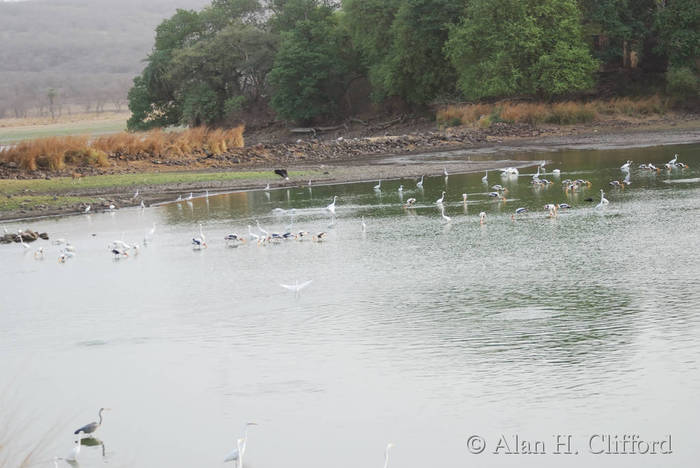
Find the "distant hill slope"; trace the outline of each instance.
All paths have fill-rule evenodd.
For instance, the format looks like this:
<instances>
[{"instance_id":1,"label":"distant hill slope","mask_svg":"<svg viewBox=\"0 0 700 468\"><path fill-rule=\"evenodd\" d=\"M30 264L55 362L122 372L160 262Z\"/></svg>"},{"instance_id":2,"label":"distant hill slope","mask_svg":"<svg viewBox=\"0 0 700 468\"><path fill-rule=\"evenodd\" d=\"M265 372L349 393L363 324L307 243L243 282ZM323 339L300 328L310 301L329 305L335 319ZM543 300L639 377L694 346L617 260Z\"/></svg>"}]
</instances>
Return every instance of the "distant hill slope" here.
<instances>
[{"instance_id":1,"label":"distant hill slope","mask_svg":"<svg viewBox=\"0 0 700 468\"><path fill-rule=\"evenodd\" d=\"M0 116L25 114L31 110L48 112L48 89L53 88L58 92L54 107L80 106L94 110L106 104L123 105L132 78L142 70L144 59L152 47L155 27L165 18L173 14L177 8L198 9L207 4L207 0L30 0L19 2L0 2Z\"/></svg>"}]
</instances>

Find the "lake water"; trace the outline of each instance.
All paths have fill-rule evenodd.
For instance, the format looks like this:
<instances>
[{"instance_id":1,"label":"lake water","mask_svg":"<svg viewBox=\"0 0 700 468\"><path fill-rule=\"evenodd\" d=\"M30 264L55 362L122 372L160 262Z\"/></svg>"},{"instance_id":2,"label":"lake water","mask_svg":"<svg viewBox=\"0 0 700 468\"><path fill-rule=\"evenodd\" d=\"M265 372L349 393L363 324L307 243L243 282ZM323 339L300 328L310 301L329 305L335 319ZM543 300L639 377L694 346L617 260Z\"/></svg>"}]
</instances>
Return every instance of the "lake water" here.
<instances>
[{"instance_id":1,"label":"lake water","mask_svg":"<svg viewBox=\"0 0 700 468\"><path fill-rule=\"evenodd\" d=\"M556 183L536 190L529 184L535 165L522 168L517 179L489 172L489 185L507 185L506 203L488 197L482 173L426 178L424 192L416 189L415 179L383 181L381 194L372 190L376 182L228 194L163 206L9 224L7 229L32 228L72 242L77 253L64 264L57 262L59 247L43 240L26 252L17 244L0 246L2 271L0 325L1 417L17 445L41 446L40 466L52 466L52 457L69 454L77 427L96 419L99 407L111 407L96 435L105 446L82 446L79 466L156 467L220 467L248 420L259 424L251 428L244 463L250 467L381 467L387 442L393 442L390 467L612 466L617 467L694 466L700 454L697 440L700 380L700 145L619 150L469 156L486 159L548 160L546 177ZM287 241L278 245L226 247L222 237L232 231L244 235L257 219L267 231L299 230L328 232L325 242ZM649 442L671 439L671 455L594 455L606 436L622 438L627 434ZM155 221L153 241L128 258L114 260L106 245L116 239L139 243ZM689 169L651 173L637 169L639 162L665 163L677 152ZM548 455L507 454L499 438L515 449L515 435ZM620 191L607 183L624 177L618 167L627 159L634 160L630 186ZM567 196L560 179L590 179L591 187ZM209 247L195 252L189 243L201 222ZM471 454L466 440L475 434L485 438L485 452ZM556 454L556 439L570 436L573 455ZM548 219L544 203L568 203L573 206ZM298 296L279 285L314 280ZM433 203L445 189L447 222ZM405 209L396 187L404 185L403 200L416 197L415 209ZM601 186L610 204L596 210ZM325 208L338 195L335 221ZM31 252L43 245L45 260L36 260ZM454 153L432 157L446 160L468 156ZM512 213L521 206L530 210L511 221ZM479 225L479 212L486 212L486 224Z\"/></svg>"}]
</instances>

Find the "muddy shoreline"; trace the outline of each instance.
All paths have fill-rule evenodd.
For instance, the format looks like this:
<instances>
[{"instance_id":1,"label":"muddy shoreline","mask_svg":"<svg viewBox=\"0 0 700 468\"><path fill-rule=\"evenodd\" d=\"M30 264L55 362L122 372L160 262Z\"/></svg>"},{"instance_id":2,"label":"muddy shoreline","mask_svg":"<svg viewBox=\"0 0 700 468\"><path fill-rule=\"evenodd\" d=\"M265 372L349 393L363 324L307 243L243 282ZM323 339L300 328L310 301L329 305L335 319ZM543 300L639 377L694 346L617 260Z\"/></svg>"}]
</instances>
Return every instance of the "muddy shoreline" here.
<instances>
[{"instance_id":1,"label":"muddy shoreline","mask_svg":"<svg viewBox=\"0 0 700 468\"><path fill-rule=\"evenodd\" d=\"M82 188L78 185L55 195L100 199L100 203L92 206L92 211L106 210L111 203L120 208L139 205L142 199L146 206L173 201L179 196L187 196L191 192L201 197L207 189L210 194L261 189L269 182L271 189L308 186L308 179L293 178L286 182L272 172L275 168L283 167L290 171L313 171L312 186L351 182L418 178L422 175L430 176L442 174L444 167L451 173L465 173L499 169L505 166L524 167L532 163L510 160L508 154L558 151L572 149L617 149L652 146L700 143L700 121L687 121L654 128L603 128L592 126L582 129L571 128L549 129L544 135L530 136L505 135L488 137L481 141L474 142L462 135L450 135L460 130L441 132L435 138L415 137L416 145L406 149L406 135L369 138L357 138L352 141L339 140L322 142L326 145L338 145L338 153L354 144L360 148L383 141L398 142L394 150L360 154L349 150L344 157L314 158L310 160L299 158L242 164L236 167L195 167L194 171L202 173L258 171L270 171L269 177L138 186L140 197L133 200L134 186L95 188ZM9 221L82 213L84 204L40 210L28 209L0 212L0 220ZM301 149L310 143L297 141L296 148ZM478 161L468 160L471 155L481 155ZM376 144L377 149L385 148L383 144Z\"/></svg>"}]
</instances>

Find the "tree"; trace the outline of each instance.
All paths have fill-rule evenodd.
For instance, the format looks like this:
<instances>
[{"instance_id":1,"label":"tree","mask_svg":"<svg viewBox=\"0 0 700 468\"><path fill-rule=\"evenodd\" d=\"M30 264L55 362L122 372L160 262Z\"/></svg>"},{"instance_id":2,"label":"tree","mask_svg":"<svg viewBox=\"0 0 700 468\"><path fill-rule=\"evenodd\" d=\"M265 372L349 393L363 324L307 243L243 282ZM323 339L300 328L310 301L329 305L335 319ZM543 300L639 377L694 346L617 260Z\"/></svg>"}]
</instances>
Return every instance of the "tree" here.
<instances>
[{"instance_id":1,"label":"tree","mask_svg":"<svg viewBox=\"0 0 700 468\"><path fill-rule=\"evenodd\" d=\"M54 106L55 100L58 94L54 88L49 88L49 89L47 93L47 97L49 101L49 107L52 119L55 119L55 115Z\"/></svg>"},{"instance_id":2,"label":"tree","mask_svg":"<svg viewBox=\"0 0 700 468\"><path fill-rule=\"evenodd\" d=\"M549 97L587 89L594 85L593 74L597 66L581 36L580 13L574 0L472 0L461 23L451 29L445 51L458 72L458 86L465 96L472 99L530 94Z\"/></svg>"},{"instance_id":3,"label":"tree","mask_svg":"<svg viewBox=\"0 0 700 468\"><path fill-rule=\"evenodd\" d=\"M157 27L154 49L147 59L148 63L129 95L129 107L133 111L128 123L129 130L176 124L198 125L202 123L215 124L226 117L227 110L233 109L231 102L241 103L257 101L264 92L267 74L271 68L277 45L277 38L267 30L260 20L260 2L256 0L217 0L200 12L181 10Z\"/></svg>"},{"instance_id":4,"label":"tree","mask_svg":"<svg viewBox=\"0 0 700 468\"><path fill-rule=\"evenodd\" d=\"M450 93L454 90L455 70L443 53L443 47L448 35L449 26L458 20L463 4L450 0L390 0L385 2L377 0L345 0L343 4L345 12L344 20L349 30L355 47L360 51L377 99L398 95L407 102L419 106L425 104L440 94Z\"/></svg>"},{"instance_id":5,"label":"tree","mask_svg":"<svg viewBox=\"0 0 700 468\"><path fill-rule=\"evenodd\" d=\"M331 10L323 5L317 5L304 15L305 19L296 20L292 29L282 33L280 47L275 57L274 66L269 75L269 79L273 90L271 105L276 112L284 118L307 123L317 117L333 116L337 114L345 89L352 76L354 56L350 50L349 38L344 34Z\"/></svg>"},{"instance_id":6,"label":"tree","mask_svg":"<svg viewBox=\"0 0 700 468\"><path fill-rule=\"evenodd\" d=\"M596 52L596 57L606 63L611 62L622 63L625 49L635 50L644 61L645 43L652 35L654 19L660 0L579 0L580 6L583 13L583 23L586 29L593 34L603 34L606 38L606 46Z\"/></svg>"},{"instance_id":7,"label":"tree","mask_svg":"<svg viewBox=\"0 0 700 468\"><path fill-rule=\"evenodd\" d=\"M658 32L659 40L658 51L666 55L673 67L686 67L698 71L697 61L700 56L700 7L697 0L670 0L664 8L660 9L656 17L655 28Z\"/></svg>"}]
</instances>

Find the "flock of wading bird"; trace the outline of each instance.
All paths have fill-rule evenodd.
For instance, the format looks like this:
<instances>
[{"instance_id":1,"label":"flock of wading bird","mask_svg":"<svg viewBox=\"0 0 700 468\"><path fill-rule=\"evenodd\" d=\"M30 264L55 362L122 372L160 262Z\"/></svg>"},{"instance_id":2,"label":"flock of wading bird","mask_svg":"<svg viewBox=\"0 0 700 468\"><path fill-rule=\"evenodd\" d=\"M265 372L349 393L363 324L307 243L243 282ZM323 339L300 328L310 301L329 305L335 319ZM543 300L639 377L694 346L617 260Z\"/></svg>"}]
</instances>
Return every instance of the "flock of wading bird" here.
<instances>
[{"instance_id":1,"label":"flock of wading bird","mask_svg":"<svg viewBox=\"0 0 700 468\"><path fill-rule=\"evenodd\" d=\"M255 219L255 228L249 223L247 227L247 236L234 232L227 234L223 239L226 246L235 247L245 244L253 244L260 246L295 241L304 241L323 242L327 237L327 231L319 231L312 235L309 231L293 229L295 210L275 209L291 215L291 222L282 232L268 231ZM108 247L115 260L138 254L139 250L139 243L128 243L123 240L114 240ZM678 161L678 153L669 162L659 167L649 163L638 165L639 170L653 173L686 169L688 165ZM587 190L593 185L590 181L581 179L565 179L560 182L564 192L569 195ZM546 162L543 161L537 165L537 171L531 175L530 185L536 189L556 184L543 176L547 175ZM614 189L621 190L631 185L631 169L632 161L628 161L620 167L623 179L610 181L609 185ZM62 245L58 260L62 263L75 255L75 249L66 239L56 239L53 244ZM508 188L499 183L490 187L486 195L501 203L506 203ZM191 245L194 250L200 250L208 247L202 224L199 224L199 230L191 239ZM556 217L559 211L572 207L566 203L546 203L543 208L548 217ZM517 180L520 175L518 168L510 167L499 170L503 181ZM441 197L435 201L443 221L449 222L453 219L446 214L444 202L447 191L442 191ZM334 196L331 203L323 210L331 216L331 221L327 228L332 228L335 223L336 206L339 196ZM144 235L143 245L147 245L153 239L156 229L155 223ZM603 210L609 203L601 187L599 203L594 208ZM528 212L526 207L518 207L511 213L511 221ZM416 198L408 198L403 205L403 209L410 210L416 208ZM281 285L287 289L297 292L307 286L308 282L294 285ZM188 197L179 196L174 202L179 203L197 198L191 192ZM286 180L289 180L286 169L278 169L273 172ZM481 211L478 216L480 224L486 224L486 212ZM424 175L416 183L416 190L423 191ZM34 253L36 259L43 259L45 251L41 248ZM372 188L377 194L382 192L382 180ZM554 178L560 178L561 172L558 168L550 172ZM484 185L489 186L488 170L481 180ZM367 225L363 216L360 227L363 233L367 231ZM466 208L468 198L468 193L462 193L462 200ZM397 189L402 201L404 188L401 184ZM446 186L449 175L446 167L443 171ZM596 202L592 197L585 197L584 202ZM263 189L267 194L270 190L269 183ZM21 242L22 247L29 248L28 244ZM206 191L203 197L208 198L210 193ZM140 194L137 190L134 199ZM141 208L146 209L142 202ZM311 187L312 181L307 183Z\"/></svg>"},{"instance_id":2,"label":"flock of wading bird","mask_svg":"<svg viewBox=\"0 0 700 468\"><path fill-rule=\"evenodd\" d=\"M111 409L109 408L100 408L98 412L98 421L89 423L81 427L74 431L74 435L78 435L80 438L74 441L73 447L69 454L65 457L53 457L54 468L58 468L58 462L62 460L73 466L77 466L82 445L101 445L103 448L103 457L104 455L104 444L94 437L94 433L102 426L103 418L103 412ZM253 422L249 422L244 425L242 437L236 439L236 447L223 457L223 462L234 462L238 468L243 468L243 460L247 446L249 428L258 424ZM384 468L388 468L389 458L389 451L395 445L392 443L388 443L385 449L385 453Z\"/></svg>"}]
</instances>

